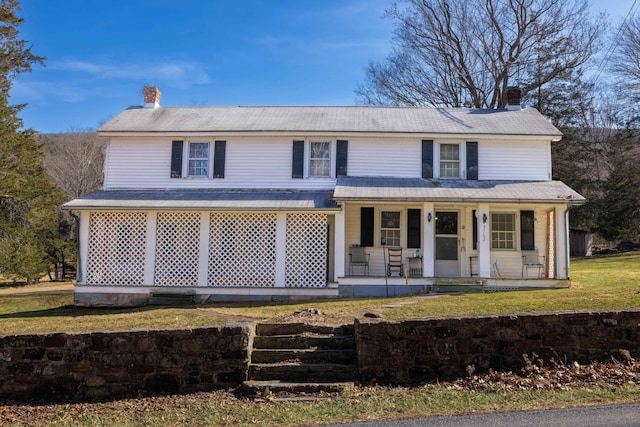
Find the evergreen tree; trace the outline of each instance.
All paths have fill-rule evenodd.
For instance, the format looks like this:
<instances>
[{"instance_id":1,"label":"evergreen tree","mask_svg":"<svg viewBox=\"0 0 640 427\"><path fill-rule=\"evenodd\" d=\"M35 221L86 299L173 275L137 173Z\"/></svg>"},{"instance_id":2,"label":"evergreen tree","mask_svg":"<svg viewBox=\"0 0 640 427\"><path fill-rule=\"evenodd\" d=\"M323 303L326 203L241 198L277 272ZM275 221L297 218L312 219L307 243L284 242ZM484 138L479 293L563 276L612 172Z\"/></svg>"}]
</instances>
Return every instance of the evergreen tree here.
<instances>
[{"instance_id":1,"label":"evergreen tree","mask_svg":"<svg viewBox=\"0 0 640 427\"><path fill-rule=\"evenodd\" d=\"M49 181L43 166L43 152L41 146L35 141L33 129L23 129L23 124L18 115L25 105L10 105L9 100L12 81L17 75L31 70L32 65L43 63L44 58L33 54L26 40L21 39L18 28L24 20L16 15L20 8L18 0L1 0L0 5L0 275L14 279L22 278L29 283L38 280L48 267L47 250L47 236L58 227L54 206L60 201L59 194Z\"/></svg>"}]
</instances>

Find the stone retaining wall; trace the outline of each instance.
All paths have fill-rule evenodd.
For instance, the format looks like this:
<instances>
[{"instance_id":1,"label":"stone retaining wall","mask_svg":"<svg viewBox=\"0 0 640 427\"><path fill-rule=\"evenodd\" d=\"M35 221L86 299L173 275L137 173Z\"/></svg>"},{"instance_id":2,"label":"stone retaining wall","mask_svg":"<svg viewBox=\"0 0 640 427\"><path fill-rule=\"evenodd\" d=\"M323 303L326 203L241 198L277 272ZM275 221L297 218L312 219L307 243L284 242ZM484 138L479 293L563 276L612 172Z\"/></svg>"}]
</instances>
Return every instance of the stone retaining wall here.
<instances>
[{"instance_id":1,"label":"stone retaining wall","mask_svg":"<svg viewBox=\"0 0 640 427\"><path fill-rule=\"evenodd\" d=\"M523 353L536 353L548 361L552 357L560 361L586 363L591 361L608 359L614 354L617 358L619 349L629 350L634 358L640 357L640 311L602 312L477 317L385 322L373 319L356 320L355 330L360 373L363 381L375 380L385 383L416 383L434 379L467 376L466 367L473 364L476 371L515 369L524 366Z\"/></svg>"},{"instance_id":2,"label":"stone retaining wall","mask_svg":"<svg viewBox=\"0 0 640 427\"><path fill-rule=\"evenodd\" d=\"M248 367L250 340L253 333L253 326L237 324L221 327L203 328L188 330L113 332L82 334L70 334L60 333L41 335L0 336L0 398L19 400L43 399L62 401L103 399L134 394L139 391L178 393L236 386L245 379Z\"/></svg>"}]
</instances>

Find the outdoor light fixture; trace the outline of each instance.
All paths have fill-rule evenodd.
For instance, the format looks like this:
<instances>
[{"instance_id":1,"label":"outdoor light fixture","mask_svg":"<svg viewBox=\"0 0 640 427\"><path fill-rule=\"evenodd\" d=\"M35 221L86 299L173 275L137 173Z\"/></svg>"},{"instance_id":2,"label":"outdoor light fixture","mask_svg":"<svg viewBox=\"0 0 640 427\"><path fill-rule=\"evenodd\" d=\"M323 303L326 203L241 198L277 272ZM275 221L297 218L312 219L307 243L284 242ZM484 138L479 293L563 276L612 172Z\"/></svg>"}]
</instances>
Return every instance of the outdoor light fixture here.
<instances>
[{"instance_id":1,"label":"outdoor light fixture","mask_svg":"<svg viewBox=\"0 0 640 427\"><path fill-rule=\"evenodd\" d=\"M483 223L486 223L488 219L488 217L486 213L483 213L482 218Z\"/></svg>"},{"instance_id":2,"label":"outdoor light fixture","mask_svg":"<svg viewBox=\"0 0 640 427\"><path fill-rule=\"evenodd\" d=\"M430 222L432 221L432 215L430 211L427 215L427 221Z\"/></svg>"}]
</instances>

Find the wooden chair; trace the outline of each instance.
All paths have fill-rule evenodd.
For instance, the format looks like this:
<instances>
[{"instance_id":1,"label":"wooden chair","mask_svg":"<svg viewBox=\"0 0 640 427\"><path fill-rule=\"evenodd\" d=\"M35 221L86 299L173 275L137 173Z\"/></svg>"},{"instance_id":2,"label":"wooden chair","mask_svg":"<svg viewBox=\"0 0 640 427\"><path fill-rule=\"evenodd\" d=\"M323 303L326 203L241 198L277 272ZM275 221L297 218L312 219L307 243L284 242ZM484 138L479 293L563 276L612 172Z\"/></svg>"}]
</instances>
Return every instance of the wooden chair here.
<instances>
[{"instance_id":1,"label":"wooden chair","mask_svg":"<svg viewBox=\"0 0 640 427\"><path fill-rule=\"evenodd\" d=\"M392 268L399 268L399 276L404 276L404 266L402 260L402 248L387 247L387 275L391 277L392 271L391 273Z\"/></svg>"},{"instance_id":2,"label":"wooden chair","mask_svg":"<svg viewBox=\"0 0 640 427\"><path fill-rule=\"evenodd\" d=\"M528 278L528 269L537 269L537 278L544 278L545 264L545 256L540 257L537 249L532 250L522 250L522 277L525 278L525 271Z\"/></svg>"},{"instance_id":3,"label":"wooden chair","mask_svg":"<svg viewBox=\"0 0 640 427\"><path fill-rule=\"evenodd\" d=\"M350 275L353 275L353 266L363 266L365 275L369 275L369 260L370 254L367 254L364 247L356 246L349 247Z\"/></svg>"}]
</instances>

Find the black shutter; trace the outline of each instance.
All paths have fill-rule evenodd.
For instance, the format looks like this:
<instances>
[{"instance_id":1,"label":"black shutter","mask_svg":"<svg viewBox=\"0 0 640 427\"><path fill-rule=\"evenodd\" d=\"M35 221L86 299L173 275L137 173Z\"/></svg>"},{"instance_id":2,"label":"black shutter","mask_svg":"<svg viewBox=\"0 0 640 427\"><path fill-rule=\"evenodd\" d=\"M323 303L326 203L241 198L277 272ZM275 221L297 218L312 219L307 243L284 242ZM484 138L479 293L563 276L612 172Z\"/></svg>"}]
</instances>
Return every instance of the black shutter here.
<instances>
[{"instance_id":1,"label":"black shutter","mask_svg":"<svg viewBox=\"0 0 640 427\"><path fill-rule=\"evenodd\" d=\"M343 176L347 176L348 149L348 141L344 140L337 140L336 159L336 176L338 177Z\"/></svg>"},{"instance_id":2,"label":"black shutter","mask_svg":"<svg viewBox=\"0 0 640 427\"><path fill-rule=\"evenodd\" d=\"M303 178L304 168L304 141L293 141L292 171L292 178Z\"/></svg>"},{"instance_id":3,"label":"black shutter","mask_svg":"<svg viewBox=\"0 0 640 427\"><path fill-rule=\"evenodd\" d=\"M183 148L183 141L172 141L171 162L170 178L182 178L182 170Z\"/></svg>"},{"instance_id":4,"label":"black shutter","mask_svg":"<svg viewBox=\"0 0 640 427\"><path fill-rule=\"evenodd\" d=\"M478 237L478 224L477 211L473 209L472 214L472 229L473 249L475 250L477 249Z\"/></svg>"},{"instance_id":5,"label":"black shutter","mask_svg":"<svg viewBox=\"0 0 640 427\"><path fill-rule=\"evenodd\" d=\"M534 211L520 211L521 242L521 250L534 250L535 248L534 226L535 220L535 216Z\"/></svg>"},{"instance_id":6,"label":"black shutter","mask_svg":"<svg viewBox=\"0 0 640 427\"><path fill-rule=\"evenodd\" d=\"M367 246L371 247L374 246L374 208L368 207L361 207L361 233L360 246Z\"/></svg>"},{"instance_id":7,"label":"black shutter","mask_svg":"<svg viewBox=\"0 0 640 427\"><path fill-rule=\"evenodd\" d=\"M466 153L467 169L466 178L469 180L478 180L478 142L466 142Z\"/></svg>"},{"instance_id":8,"label":"black shutter","mask_svg":"<svg viewBox=\"0 0 640 427\"><path fill-rule=\"evenodd\" d=\"M213 178L224 178L225 170L225 161L226 145L226 141L215 141L214 150L214 161Z\"/></svg>"},{"instance_id":9,"label":"black shutter","mask_svg":"<svg viewBox=\"0 0 640 427\"><path fill-rule=\"evenodd\" d=\"M422 140L422 179L429 179L433 178L433 140Z\"/></svg>"},{"instance_id":10,"label":"black shutter","mask_svg":"<svg viewBox=\"0 0 640 427\"><path fill-rule=\"evenodd\" d=\"M407 230L407 248L420 248L421 238L421 209L407 209L407 221L408 225Z\"/></svg>"}]
</instances>

